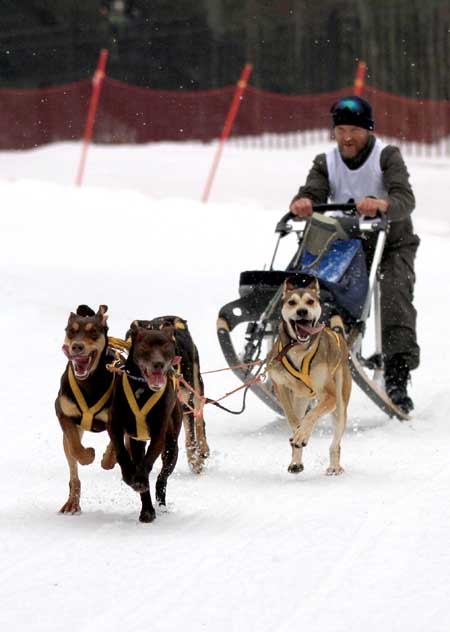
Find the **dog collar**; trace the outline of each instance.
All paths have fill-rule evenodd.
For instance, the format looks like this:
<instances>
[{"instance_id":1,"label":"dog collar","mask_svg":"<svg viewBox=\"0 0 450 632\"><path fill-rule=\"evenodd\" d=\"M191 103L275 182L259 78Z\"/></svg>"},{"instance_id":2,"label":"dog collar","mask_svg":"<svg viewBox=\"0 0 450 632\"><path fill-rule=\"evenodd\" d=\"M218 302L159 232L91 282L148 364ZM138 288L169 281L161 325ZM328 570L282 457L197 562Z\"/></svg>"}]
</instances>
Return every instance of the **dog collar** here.
<instances>
[{"instance_id":1,"label":"dog collar","mask_svg":"<svg viewBox=\"0 0 450 632\"><path fill-rule=\"evenodd\" d=\"M128 404L135 417L136 423L136 435L129 435L134 439L140 441L146 441L150 440L150 436L146 419L149 413L166 391L167 383L162 388L151 395L142 408L139 408L136 398L130 384L127 374L124 372L122 379L123 388Z\"/></svg>"},{"instance_id":2,"label":"dog collar","mask_svg":"<svg viewBox=\"0 0 450 632\"><path fill-rule=\"evenodd\" d=\"M69 383L77 404L82 414L81 420L79 425L86 431L92 431L92 426L95 415L101 411L109 400L114 386L115 378L114 374L110 385L107 390L97 403L93 406L89 407L77 382L73 371L71 363L69 363L68 374Z\"/></svg>"}]
</instances>

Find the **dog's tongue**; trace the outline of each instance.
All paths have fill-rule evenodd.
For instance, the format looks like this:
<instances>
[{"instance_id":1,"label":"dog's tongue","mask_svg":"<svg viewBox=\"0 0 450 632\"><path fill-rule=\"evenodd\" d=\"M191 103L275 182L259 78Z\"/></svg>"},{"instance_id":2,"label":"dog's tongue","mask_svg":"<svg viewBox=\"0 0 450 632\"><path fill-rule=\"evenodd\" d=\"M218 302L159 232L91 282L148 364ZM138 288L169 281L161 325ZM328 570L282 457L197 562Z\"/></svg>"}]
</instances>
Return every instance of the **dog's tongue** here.
<instances>
[{"instance_id":1,"label":"dog's tongue","mask_svg":"<svg viewBox=\"0 0 450 632\"><path fill-rule=\"evenodd\" d=\"M71 360L76 375L84 375L87 373L90 366L90 356L80 356L76 357L72 357Z\"/></svg>"},{"instance_id":2,"label":"dog's tongue","mask_svg":"<svg viewBox=\"0 0 450 632\"><path fill-rule=\"evenodd\" d=\"M320 324L316 326L308 326L297 323L296 325L296 329L298 333L302 334L311 335L318 333L324 328L324 324Z\"/></svg>"},{"instance_id":3,"label":"dog's tongue","mask_svg":"<svg viewBox=\"0 0 450 632\"><path fill-rule=\"evenodd\" d=\"M164 386L166 382L166 378L165 374L161 371L155 371L150 373L146 376L147 378L147 382L150 388L154 390L159 390Z\"/></svg>"},{"instance_id":4,"label":"dog's tongue","mask_svg":"<svg viewBox=\"0 0 450 632\"><path fill-rule=\"evenodd\" d=\"M76 356L71 354L68 345L62 345L62 349L67 358L71 361L75 368L81 370L81 371L85 369L89 366L91 359L91 355Z\"/></svg>"}]
</instances>

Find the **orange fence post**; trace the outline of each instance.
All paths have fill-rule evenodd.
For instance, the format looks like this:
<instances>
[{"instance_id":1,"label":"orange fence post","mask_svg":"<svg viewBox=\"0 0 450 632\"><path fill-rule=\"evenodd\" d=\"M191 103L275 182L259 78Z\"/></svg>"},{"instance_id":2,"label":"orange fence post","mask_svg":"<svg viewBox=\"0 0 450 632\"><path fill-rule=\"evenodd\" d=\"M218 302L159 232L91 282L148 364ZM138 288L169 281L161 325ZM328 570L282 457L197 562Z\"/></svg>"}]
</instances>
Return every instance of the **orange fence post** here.
<instances>
[{"instance_id":1,"label":"orange fence post","mask_svg":"<svg viewBox=\"0 0 450 632\"><path fill-rule=\"evenodd\" d=\"M92 81L92 92L85 127L82 151L76 182L76 186L81 186L88 148L91 141L96 114L101 89L103 82L108 54L108 50L101 48L97 68Z\"/></svg>"},{"instance_id":2,"label":"orange fence post","mask_svg":"<svg viewBox=\"0 0 450 632\"><path fill-rule=\"evenodd\" d=\"M232 103L226 118L223 130L221 135L219 144L207 182L203 195L202 201L206 203L208 199L211 188L220 159L225 143L229 136L236 116L240 105L242 96L247 86L248 80L252 70L252 65L248 63L244 66L239 82L238 81Z\"/></svg>"},{"instance_id":3,"label":"orange fence post","mask_svg":"<svg viewBox=\"0 0 450 632\"><path fill-rule=\"evenodd\" d=\"M354 83L354 96L361 96L364 85L366 69L366 63L363 61L359 61L356 72Z\"/></svg>"}]
</instances>

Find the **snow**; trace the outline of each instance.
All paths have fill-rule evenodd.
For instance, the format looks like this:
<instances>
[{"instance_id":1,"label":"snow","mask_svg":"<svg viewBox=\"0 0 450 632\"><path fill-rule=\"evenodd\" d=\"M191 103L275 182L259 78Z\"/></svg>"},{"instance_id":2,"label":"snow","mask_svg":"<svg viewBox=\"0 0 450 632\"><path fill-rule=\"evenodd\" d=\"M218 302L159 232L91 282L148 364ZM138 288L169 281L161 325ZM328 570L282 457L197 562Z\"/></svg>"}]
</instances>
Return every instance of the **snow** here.
<instances>
[{"instance_id":1,"label":"snow","mask_svg":"<svg viewBox=\"0 0 450 632\"><path fill-rule=\"evenodd\" d=\"M203 371L225 367L216 337L215 323L220 306L237 297L240 270L261 268L270 261L275 243L274 227L310 167L312 157L328 145L291 150L261 150L226 147L208 205L200 201L216 145L174 144L90 148L83 188L73 187L80 154L80 144L61 144L24 152L0 153L0 236L3 432L0 465L0 626L3 631L58 632L213 630L217 632L286 632L296 629L311 632L404 632L447 632L450 628L449 477L450 404L446 315L450 309L447 275L450 223L446 208L450 197L450 158L406 158L418 202L414 222L422 240L417 263L416 305L423 364L413 375L414 419L406 424L387 418L355 386L350 403L348 428L342 444L343 477L324 477L331 437L329 418L321 422L304 454L305 471L296 477L287 473L290 456L288 424L250 394L244 414L235 417L211 406L206 408L207 433L212 453L203 475L189 472L183 446L177 467L168 484L168 508L150 526L138 523L139 497L121 482L119 471L104 472L98 462L107 441L105 434L86 434L84 443L97 449L95 464L80 469L83 513L67 517L57 514L68 493L68 470L53 404L65 363L61 348L67 316L80 303L109 305L111 334L122 337L131 320L175 312L186 319L199 349ZM207 396L217 397L237 386L235 377L226 372L205 375ZM241 408L240 393L225 401L232 409Z\"/></svg>"}]
</instances>

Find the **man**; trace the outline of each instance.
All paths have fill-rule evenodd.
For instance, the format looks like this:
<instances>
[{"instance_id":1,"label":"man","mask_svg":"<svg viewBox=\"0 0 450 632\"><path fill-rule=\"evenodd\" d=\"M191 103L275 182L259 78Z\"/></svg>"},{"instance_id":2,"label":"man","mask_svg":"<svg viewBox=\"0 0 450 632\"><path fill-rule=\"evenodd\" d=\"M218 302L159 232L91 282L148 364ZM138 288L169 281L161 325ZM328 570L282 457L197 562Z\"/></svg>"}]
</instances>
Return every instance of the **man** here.
<instances>
[{"instance_id":1,"label":"man","mask_svg":"<svg viewBox=\"0 0 450 632\"><path fill-rule=\"evenodd\" d=\"M331 202L347 202L354 199L359 215L374 217L379 210L391 220L380 268L382 336L386 390L392 401L407 414L413 409L413 403L407 392L410 371L419 366L420 352L416 337L416 311L413 305L413 297L415 280L414 261L420 239L414 234L411 215L415 205L415 200L409 181L409 175L399 149L391 145L385 145L373 135L374 125L371 105L361 97L349 96L339 100L331 108L334 136L337 146L327 153L316 156L306 181L290 204L290 211L303 218L312 215L312 204ZM363 239L363 246L369 261L373 254L375 242L373 238Z\"/></svg>"}]
</instances>

